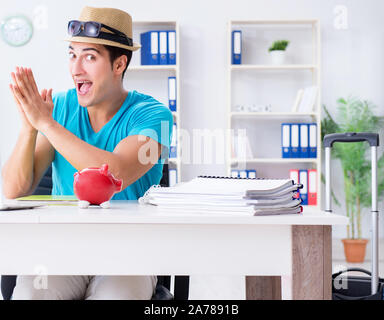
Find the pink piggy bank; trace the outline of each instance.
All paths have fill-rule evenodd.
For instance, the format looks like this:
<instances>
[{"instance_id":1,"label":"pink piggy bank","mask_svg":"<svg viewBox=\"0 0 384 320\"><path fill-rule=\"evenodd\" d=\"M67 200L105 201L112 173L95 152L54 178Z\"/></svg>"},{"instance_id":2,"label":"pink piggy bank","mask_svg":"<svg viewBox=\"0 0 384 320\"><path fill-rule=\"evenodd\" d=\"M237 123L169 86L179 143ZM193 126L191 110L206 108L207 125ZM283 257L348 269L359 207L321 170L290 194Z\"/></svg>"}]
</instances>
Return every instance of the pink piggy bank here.
<instances>
[{"instance_id":1,"label":"pink piggy bank","mask_svg":"<svg viewBox=\"0 0 384 320\"><path fill-rule=\"evenodd\" d=\"M104 164L101 168L87 168L74 174L74 190L75 194L79 200L79 207L83 208L87 208L91 205L99 205L103 208L110 208L110 200L114 194L120 192L122 189L122 181L115 178L108 170L108 165Z\"/></svg>"}]
</instances>

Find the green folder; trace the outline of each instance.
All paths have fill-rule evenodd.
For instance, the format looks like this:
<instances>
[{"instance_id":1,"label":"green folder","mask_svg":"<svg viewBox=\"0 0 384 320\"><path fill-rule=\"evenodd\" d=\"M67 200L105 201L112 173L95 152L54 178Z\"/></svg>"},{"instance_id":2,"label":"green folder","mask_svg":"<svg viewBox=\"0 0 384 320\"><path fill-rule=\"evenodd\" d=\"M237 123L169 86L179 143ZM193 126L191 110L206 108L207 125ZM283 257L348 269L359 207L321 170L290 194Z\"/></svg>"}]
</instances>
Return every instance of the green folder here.
<instances>
[{"instance_id":1,"label":"green folder","mask_svg":"<svg viewBox=\"0 0 384 320\"><path fill-rule=\"evenodd\" d=\"M75 201L79 200L75 197L77 196L69 195L60 196L54 195L33 195L29 196L23 197L17 199L17 200L26 201Z\"/></svg>"},{"instance_id":2,"label":"green folder","mask_svg":"<svg viewBox=\"0 0 384 320\"><path fill-rule=\"evenodd\" d=\"M30 201L48 205L76 205L78 200L75 195L56 196L58 195L32 195L30 196L22 197L15 200L22 201Z\"/></svg>"}]
</instances>

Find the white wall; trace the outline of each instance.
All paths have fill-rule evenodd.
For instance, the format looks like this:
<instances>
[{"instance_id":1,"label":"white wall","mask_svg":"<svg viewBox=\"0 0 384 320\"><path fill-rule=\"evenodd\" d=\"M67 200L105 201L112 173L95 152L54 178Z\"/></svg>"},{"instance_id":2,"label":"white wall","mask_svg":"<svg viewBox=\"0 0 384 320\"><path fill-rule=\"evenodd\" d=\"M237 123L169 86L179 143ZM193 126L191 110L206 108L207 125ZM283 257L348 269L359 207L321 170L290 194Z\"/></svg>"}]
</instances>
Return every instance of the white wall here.
<instances>
[{"instance_id":1,"label":"white wall","mask_svg":"<svg viewBox=\"0 0 384 320\"><path fill-rule=\"evenodd\" d=\"M83 1L5 0L0 3L0 19L19 12L33 18L32 12L37 5L46 5L49 11L49 29L36 31L32 40L27 46L13 49L0 40L0 69L2 73L0 80L0 93L1 153L3 159L7 157L16 140L19 127L18 115L8 88L10 81L10 72L18 65L33 67L40 88L51 87L57 92L71 87L71 80L67 67L67 43L61 40L66 37L66 26L69 19L77 18L83 5L116 7L128 11L135 20L178 20L180 24L181 48L180 63L181 61L182 125L191 132L196 128L224 128L226 124L226 106L227 21L231 19L279 19L316 18L320 19L322 28L322 94L323 102L331 110L335 110L335 102L338 97L353 94L372 101L379 106L378 113L384 115L384 92L382 88L384 81L384 23L382 17L384 2L380 0L322 0L265 0L207 1L203 0L187 1L166 0L114 1ZM199 174L225 174L225 167L214 165L185 165L184 170L184 178L189 179ZM338 31L334 26L335 15L333 11L336 5L345 5L348 11L348 29ZM333 236L344 237L344 229L335 228ZM336 175L335 186L341 186L340 176ZM364 234L368 236L369 228L365 225Z\"/></svg>"}]
</instances>

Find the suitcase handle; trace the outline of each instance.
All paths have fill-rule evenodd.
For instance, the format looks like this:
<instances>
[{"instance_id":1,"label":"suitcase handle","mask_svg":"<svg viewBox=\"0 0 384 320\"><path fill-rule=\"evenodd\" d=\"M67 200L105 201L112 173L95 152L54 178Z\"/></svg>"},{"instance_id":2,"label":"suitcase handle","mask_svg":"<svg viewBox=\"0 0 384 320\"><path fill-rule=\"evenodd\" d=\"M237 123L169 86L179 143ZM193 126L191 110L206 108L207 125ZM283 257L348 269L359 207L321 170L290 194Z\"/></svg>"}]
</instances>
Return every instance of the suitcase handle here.
<instances>
[{"instance_id":1,"label":"suitcase handle","mask_svg":"<svg viewBox=\"0 0 384 320\"><path fill-rule=\"evenodd\" d=\"M333 279L339 276L344 273L355 271L355 272L359 272L364 273L370 276L371 276L371 272L370 272L367 270L360 268L348 268L350 269L343 270L339 272L332 275L332 277Z\"/></svg>"},{"instance_id":2,"label":"suitcase handle","mask_svg":"<svg viewBox=\"0 0 384 320\"><path fill-rule=\"evenodd\" d=\"M335 142L361 142L366 141L370 144L371 150L371 154L372 182L371 186L372 192L372 210L371 208L372 216L372 230L371 234L372 240L371 256L372 260L372 273L371 290L372 294L376 293L378 285L378 238L379 240L378 231L379 233L378 224L379 220L378 215L378 204L377 195L378 191L377 182L377 149L379 145L379 135L376 133L355 133L351 132L349 133L339 133L327 135L324 137L325 157L325 176L326 186L325 190L326 196L326 206L325 211L329 213L332 212L331 203L331 148Z\"/></svg>"},{"instance_id":3,"label":"suitcase handle","mask_svg":"<svg viewBox=\"0 0 384 320\"><path fill-rule=\"evenodd\" d=\"M335 142L362 142L367 141L370 145L371 147L375 146L379 146L379 135L376 133L355 133L351 132L349 133L341 133L329 134L324 137L324 147L327 148L331 148Z\"/></svg>"}]
</instances>

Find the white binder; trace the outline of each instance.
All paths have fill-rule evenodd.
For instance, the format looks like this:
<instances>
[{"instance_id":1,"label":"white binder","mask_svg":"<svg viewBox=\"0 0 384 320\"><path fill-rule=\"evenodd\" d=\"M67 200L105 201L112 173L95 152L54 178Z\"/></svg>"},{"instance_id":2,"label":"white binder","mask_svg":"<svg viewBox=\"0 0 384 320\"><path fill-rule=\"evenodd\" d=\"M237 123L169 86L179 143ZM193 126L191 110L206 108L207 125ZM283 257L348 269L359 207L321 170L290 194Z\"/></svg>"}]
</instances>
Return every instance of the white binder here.
<instances>
[{"instance_id":1,"label":"white binder","mask_svg":"<svg viewBox=\"0 0 384 320\"><path fill-rule=\"evenodd\" d=\"M175 169L170 169L169 172L169 183L170 187L172 187L176 185L177 183L177 170Z\"/></svg>"}]
</instances>

